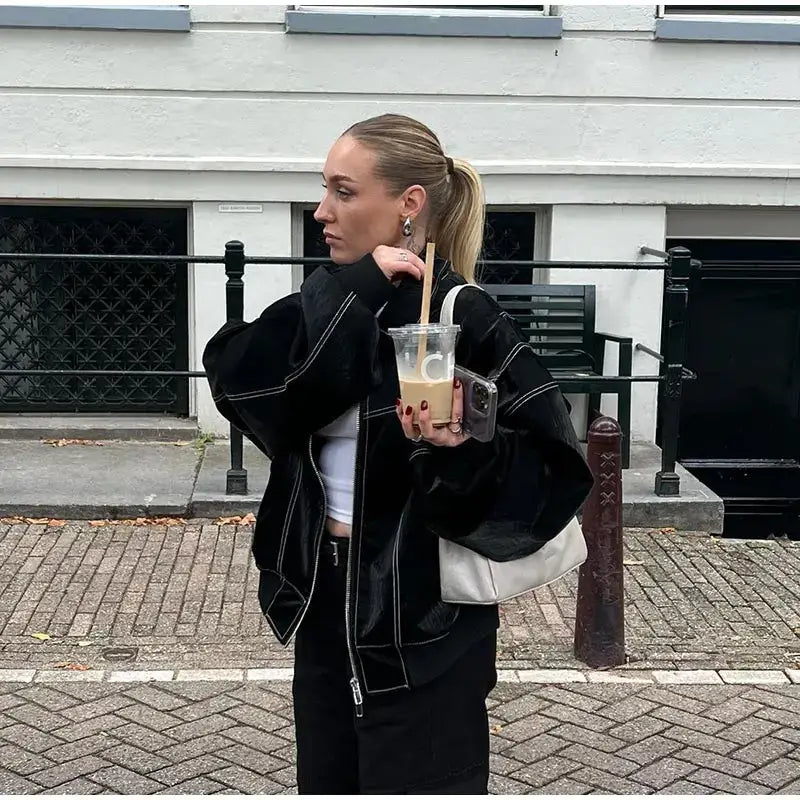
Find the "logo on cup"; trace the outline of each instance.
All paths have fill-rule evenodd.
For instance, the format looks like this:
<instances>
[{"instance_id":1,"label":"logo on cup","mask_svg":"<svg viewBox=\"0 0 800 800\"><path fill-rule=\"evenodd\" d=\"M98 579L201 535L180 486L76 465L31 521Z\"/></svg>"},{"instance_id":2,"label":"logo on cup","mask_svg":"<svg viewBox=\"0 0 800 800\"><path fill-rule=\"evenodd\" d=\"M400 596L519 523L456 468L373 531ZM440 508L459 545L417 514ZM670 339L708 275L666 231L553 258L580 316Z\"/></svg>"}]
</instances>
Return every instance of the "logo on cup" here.
<instances>
[{"instance_id":1,"label":"logo on cup","mask_svg":"<svg viewBox=\"0 0 800 800\"><path fill-rule=\"evenodd\" d=\"M428 382L435 382L443 380L449 372L450 361L452 361L452 355L445 356L441 354L430 354L425 357L422 362L420 371L424 380ZM432 376L428 368L435 362L443 362L441 370L437 369L436 372L440 372L438 376Z\"/></svg>"}]
</instances>

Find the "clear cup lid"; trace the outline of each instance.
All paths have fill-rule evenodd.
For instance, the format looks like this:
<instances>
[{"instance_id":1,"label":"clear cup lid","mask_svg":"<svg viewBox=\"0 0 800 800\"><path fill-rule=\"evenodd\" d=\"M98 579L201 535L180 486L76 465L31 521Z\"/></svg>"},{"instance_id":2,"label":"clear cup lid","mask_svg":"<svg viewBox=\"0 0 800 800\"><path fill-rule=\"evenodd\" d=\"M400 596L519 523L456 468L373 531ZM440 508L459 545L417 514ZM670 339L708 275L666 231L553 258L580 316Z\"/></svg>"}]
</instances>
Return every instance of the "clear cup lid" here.
<instances>
[{"instance_id":1,"label":"clear cup lid","mask_svg":"<svg viewBox=\"0 0 800 800\"><path fill-rule=\"evenodd\" d=\"M422 324L410 324L400 327L389 328L387 332L391 335L428 334L446 334L460 331L460 325L449 325L437 323L424 325Z\"/></svg>"}]
</instances>

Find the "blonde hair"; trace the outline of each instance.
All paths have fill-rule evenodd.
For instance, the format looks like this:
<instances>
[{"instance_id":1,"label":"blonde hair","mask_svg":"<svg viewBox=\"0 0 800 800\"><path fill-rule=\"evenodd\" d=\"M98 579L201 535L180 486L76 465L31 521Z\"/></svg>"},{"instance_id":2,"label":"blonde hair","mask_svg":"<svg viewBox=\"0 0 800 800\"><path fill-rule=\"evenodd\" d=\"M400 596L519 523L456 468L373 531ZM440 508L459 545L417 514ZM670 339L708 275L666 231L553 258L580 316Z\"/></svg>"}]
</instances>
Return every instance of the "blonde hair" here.
<instances>
[{"instance_id":1,"label":"blonde hair","mask_svg":"<svg viewBox=\"0 0 800 800\"><path fill-rule=\"evenodd\" d=\"M403 115L387 114L358 122L342 134L352 137L376 154L376 176L386 181L392 194L400 195L410 186L418 184L425 188L430 218L426 237L436 243L437 252L451 262L453 269L470 282L474 282L476 262L482 248L485 217L484 193L480 176L466 160L448 158L444 153L438 137L423 123Z\"/></svg>"}]
</instances>

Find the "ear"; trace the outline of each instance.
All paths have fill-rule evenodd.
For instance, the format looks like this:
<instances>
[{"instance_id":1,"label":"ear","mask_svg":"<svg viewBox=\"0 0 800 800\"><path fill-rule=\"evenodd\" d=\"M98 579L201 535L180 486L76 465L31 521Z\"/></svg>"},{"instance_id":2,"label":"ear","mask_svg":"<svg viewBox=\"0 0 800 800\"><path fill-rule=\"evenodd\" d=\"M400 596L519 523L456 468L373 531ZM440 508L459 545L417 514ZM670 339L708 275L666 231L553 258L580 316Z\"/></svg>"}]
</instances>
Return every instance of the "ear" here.
<instances>
[{"instance_id":1,"label":"ear","mask_svg":"<svg viewBox=\"0 0 800 800\"><path fill-rule=\"evenodd\" d=\"M400 198L400 209L403 219L410 216L413 220L420 215L427 201L427 193L424 187L420 185L412 185L405 190Z\"/></svg>"}]
</instances>

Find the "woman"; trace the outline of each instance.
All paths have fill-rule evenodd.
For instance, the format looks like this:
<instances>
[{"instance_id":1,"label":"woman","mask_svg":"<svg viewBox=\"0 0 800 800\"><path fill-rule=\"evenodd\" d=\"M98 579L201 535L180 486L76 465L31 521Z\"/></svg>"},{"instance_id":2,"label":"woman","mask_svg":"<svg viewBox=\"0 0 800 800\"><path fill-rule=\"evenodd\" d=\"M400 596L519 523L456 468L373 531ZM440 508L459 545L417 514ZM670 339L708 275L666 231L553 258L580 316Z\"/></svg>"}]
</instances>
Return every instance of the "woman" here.
<instances>
[{"instance_id":1,"label":"woman","mask_svg":"<svg viewBox=\"0 0 800 800\"><path fill-rule=\"evenodd\" d=\"M324 168L324 196L314 216L322 224L335 268L315 270L298 292L273 304L254 323L230 322L207 345L204 361L218 409L272 459L270 479L255 527L253 553L260 571L259 601L276 636L285 645L296 635L293 694L297 740L298 784L300 793L487 793L489 749L486 697L495 684L497 608L442 603L439 586L438 537L446 537L498 560L526 556L561 530L586 497L592 480L578 446L562 396L512 321L483 291L460 292L454 318L462 327L456 355L459 364L497 381L500 402L496 437L488 444L469 439L460 427L461 387L454 385L454 414L450 426L433 427L424 401L416 427L410 407L401 407L394 352L387 328L419 321L424 265L419 256L428 240L438 245L430 319L436 320L448 289L472 279L482 240L484 210L481 180L468 163L446 157L438 139L425 125L404 116L386 115L352 125L333 145Z\"/></svg>"}]
</instances>

